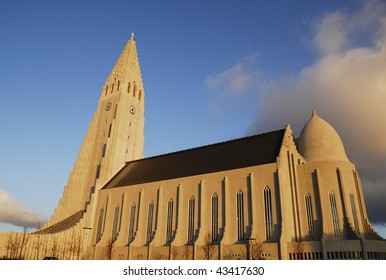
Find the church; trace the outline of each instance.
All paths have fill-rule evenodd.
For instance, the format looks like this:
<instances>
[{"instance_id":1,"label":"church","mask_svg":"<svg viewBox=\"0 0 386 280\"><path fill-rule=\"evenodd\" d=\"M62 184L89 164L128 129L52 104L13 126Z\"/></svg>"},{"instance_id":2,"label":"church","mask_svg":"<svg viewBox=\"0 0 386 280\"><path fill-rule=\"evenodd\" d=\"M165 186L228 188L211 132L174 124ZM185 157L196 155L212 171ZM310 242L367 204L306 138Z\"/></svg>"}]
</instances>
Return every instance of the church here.
<instances>
[{"instance_id":1,"label":"church","mask_svg":"<svg viewBox=\"0 0 386 280\"><path fill-rule=\"evenodd\" d=\"M289 124L269 132L147 158L143 157L145 96L134 35L131 36L101 90L99 102L58 205L48 222L34 232L26 234L22 247L16 253L26 259L41 259L48 257L61 259L180 260L212 260L248 259L289 260L386 259L386 241L377 234L368 219L360 177L354 164L350 161L337 131L313 110L298 137L294 136ZM10 257L13 249L6 245L12 234L2 234L0 240L3 244L0 256Z\"/></svg>"}]
</instances>

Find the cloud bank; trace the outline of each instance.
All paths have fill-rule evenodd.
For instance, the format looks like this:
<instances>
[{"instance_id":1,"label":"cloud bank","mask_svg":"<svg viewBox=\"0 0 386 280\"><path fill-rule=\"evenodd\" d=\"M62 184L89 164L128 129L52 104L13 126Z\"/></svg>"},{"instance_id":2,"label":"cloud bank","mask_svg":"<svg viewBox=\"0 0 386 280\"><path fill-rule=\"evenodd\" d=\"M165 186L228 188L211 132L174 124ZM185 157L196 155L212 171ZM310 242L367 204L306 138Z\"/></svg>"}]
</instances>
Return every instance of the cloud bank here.
<instances>
[{"instance_id":1,"label":"cloud bank","mask_svg":"<svg viewBox=\"0 0 386 280\"><path fill-rule=\"evenodd\" d=\"M335 127L341 137L350 160L355 163L361 177L369 216L372 222L376 224L386 224L386 68L386 3L378 1L366 1L358 12L349 13L342 11L337 11L323 15L312 24L313 37L309 39L317 54L315 62L297 73L273 79L258 91L259 97L257 107L258 115L256 120L251 125L248 133L260 132L282 128L288 122L292 125L295 135L299 135L301 129L310 117L311 110L315 109L319 115ZM226 71L216 77L223 77L232 71ZM232 84L232 81L228 81L222 85ZM249 73L243 73L247 78ZM260 79L255 83L261 83Z\"/></svg>"},{"instance_id":2,"label":"cloud bank","mask_svg":"<svg viewBox=\"0 0 386 280\"><path fill-rule=\"evenodd\" d=\"M36 228L45 223L47 220L46 218L40 215L33 210L29 208L25 207L15 200L9 193L4 190L0 189L0 223L6 223L21 227Z\"/></svg>"}]
</instances>

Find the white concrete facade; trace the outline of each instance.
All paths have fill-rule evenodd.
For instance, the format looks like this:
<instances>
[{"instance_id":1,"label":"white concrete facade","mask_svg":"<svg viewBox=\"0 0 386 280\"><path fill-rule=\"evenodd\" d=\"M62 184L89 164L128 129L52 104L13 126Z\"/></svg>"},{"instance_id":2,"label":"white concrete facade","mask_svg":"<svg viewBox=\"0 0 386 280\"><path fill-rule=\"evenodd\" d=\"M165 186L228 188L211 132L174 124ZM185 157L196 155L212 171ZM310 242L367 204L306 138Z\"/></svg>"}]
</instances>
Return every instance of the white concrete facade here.
<instances>
[{"instance_id":1,"label":"white concrete facade","mask_svg":"<svg viewBox=\"0 0 386 280\"><path fill-rule=\"evenodd\" d=\"M0 235L0 255L9 258L41 259L45 256L70 259L386 259L386 242L373 229L367 215L360 178L354 164L350 162L340 138L334 128L314 112L298 138L294 137L290 125L280 130L147 159L143 159L144 130L144 93L135 40L131 37L103 87L97 108L58 206L48 223L36 231L26 235L6 233Z\"/></svg>"}]
</instances>

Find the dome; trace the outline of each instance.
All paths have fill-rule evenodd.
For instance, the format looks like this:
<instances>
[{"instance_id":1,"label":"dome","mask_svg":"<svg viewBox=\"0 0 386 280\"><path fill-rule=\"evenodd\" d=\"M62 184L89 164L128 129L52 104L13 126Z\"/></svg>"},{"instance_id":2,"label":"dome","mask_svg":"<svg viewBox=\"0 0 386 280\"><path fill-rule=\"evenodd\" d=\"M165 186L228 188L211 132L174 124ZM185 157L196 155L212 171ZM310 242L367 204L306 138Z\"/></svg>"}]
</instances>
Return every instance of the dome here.
<instances>
[{"instance_id":1,"label":"dome","mask_svg":"<svg viewBox=\"0 0 386 280\"><path fill-rule=\"evenodd\" d=\"M338 134L334 128L328 123L317 115L314 110L310 119L303 128L300 134L298 141L298 147L299 151L307 161L336 160L349 161L345 152L343 144Z\"/></svg>"}]
</instances>

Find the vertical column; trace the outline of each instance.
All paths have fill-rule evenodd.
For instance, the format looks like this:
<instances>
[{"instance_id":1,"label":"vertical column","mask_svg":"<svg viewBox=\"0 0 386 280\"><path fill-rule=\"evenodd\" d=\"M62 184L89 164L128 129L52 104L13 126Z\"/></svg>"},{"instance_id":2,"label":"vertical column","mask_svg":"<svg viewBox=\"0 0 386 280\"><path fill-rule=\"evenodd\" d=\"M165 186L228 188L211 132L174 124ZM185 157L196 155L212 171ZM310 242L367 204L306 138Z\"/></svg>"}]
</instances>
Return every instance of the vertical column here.
<instances>
[{"instance_id":1,"label":"vertical column","mask_svg":"<svg viewBox=\"0 0 386 280\"><path fill-rule=\"evenodd\" d=\"M231 226L229 223L230 215L230 205L232 205L229 195L229 182L228 177L224 177L222 181L222 205L223 225L224 231L222 241L221 243L229 244L230 240L230 233L229 233Z\"/></svg>"},{"instance_id":2,"label":"vertical column","mask_svg":"<svg viewBox=\"0 0 386 280\"><path fill-rule=\"evenodd\" d=\"M150 244L157 245L163 245L165 242L165 234L166 230L163 230L163 229L165 225L165 219L166 215L165 208L167 211L167 206L166 208L167 202L165 205L165 200L163 196L163 188L159 187L157 190L156 212L155 219L154 236L153 240Z\"/></svg>"},{"instance_id":3,"label":"vertical column","mask_svg":"<svg viewBox=\"0 0 386 280\"><path fill-rule=\"evenodd\" d=\"M249 238L256 238L256 231L254 228L254 221L256 221L257 209L255 193L254 188L254 174L250 173L247 179L247 185L248 205L248 215L250 230Z\"/></svg>"},{"instance_id":4,"label":"vertical column","mask_svg":"<svg viewBox=\"0 0 386 280\"><path fill-rule=\"evenodd\" d=\"M355 184L355 188L358 199L358 205L360 213L362 229L363 234L366 235L367 231L367 225L365 221L366 221L367 213L365 212L364 201L362 190L357 172L355 171L353 171L353 175Z\"/></svg>"},{"instance_id":5,"label":"vertical column","mask_svg":"<svg viewBox=\"0 0 386 280\"><path fill-rule=\"evenodd\" d=\"M172 243L171 242L171 246L178 246L183 245L187 242L185 240L186 238L187 237L182 234L187 231L182 227L187 223L183 223L183 219L184 213L182 208L184 204L182 200L184 199L183 192L183 187L180 183L177 187L176 209L176 216L175 237Z\"/></svg>"},{"instance_id":6,"label":"vertical column","mask_svg":"<svg viewBox=\"0 0 386 280\"><path fill-rule=\"evenodd\" d=\"M206 208L207 202L205 201L205 197L207 197L207 195L203 195L204 189L204 182L202 179L199 183L198 196L198 217L197 226L199 233L199 235L204 236L205 236L206 232L201 233L202 229L206 229L205 222L206 219L205 219L204 215L207 214L207 210Z\"/></svg>"},{"instance_id":7,"label":"vertical column","mask_svg":"<svg viewBox=\"0 0 386 280\"><path fill-rule=\"evenodd\" d=\"M339 188L340 196L342 207L343 219L346 220L347 218L347 213L348 213L346 204L345 195L344 197L345 191L344 184L342 180L342 178L341 169L339 168L338 167L336 171L338 183Z\"/></svg>"}]
</instances>

